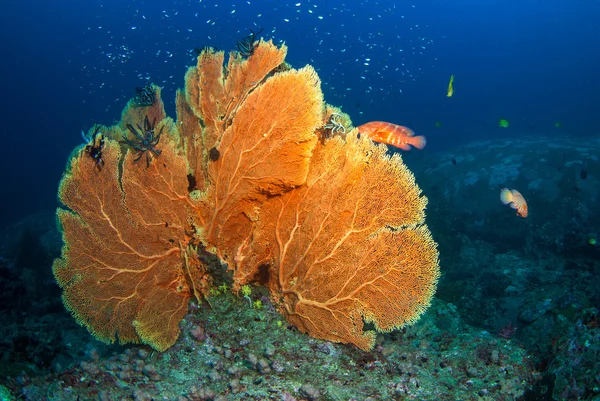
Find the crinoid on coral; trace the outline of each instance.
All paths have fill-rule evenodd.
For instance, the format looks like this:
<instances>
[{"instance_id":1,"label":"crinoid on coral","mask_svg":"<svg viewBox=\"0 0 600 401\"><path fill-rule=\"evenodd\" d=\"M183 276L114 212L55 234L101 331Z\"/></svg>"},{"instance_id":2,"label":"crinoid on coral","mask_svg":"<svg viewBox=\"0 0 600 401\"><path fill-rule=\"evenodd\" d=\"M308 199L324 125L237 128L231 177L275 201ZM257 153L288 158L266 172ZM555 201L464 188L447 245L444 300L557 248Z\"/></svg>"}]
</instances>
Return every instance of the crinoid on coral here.
<instances>
[{"instance_id":1,"label":"crinoid on coral","mask_svg":"<svg viewBox=\"0 0 600 401\"><path fill-rule=\"evenodd\" d=\"M133 105L140 107L148 107L153 105L157 98L156 89L152 83L148 82L144 87L136 87L136 94L133 99Z\"/></svg>"},{"instance_id":2,"label":"crinoid on coral","mask_svg":"<svg viewBox=\"0 0 600 401\"><path fill-rule=\"evenodd\" d=\"M155 154L157 156L161 154L160 150L156 148L160 140L161 135L164 128L164 124L158 132L155 132L156 118L151 122L149 121L147 116L145 116L143 129L139 124L136 124L137 129L130 124L126 124L127 129L135 136L132 140L127 137L123 137L123 143L127 144L137 152L137 155L133 162L135 162L141 159L144 154L146 155L146 163L148 167L150 163L150 152Z\"/></svg>"},{"instance_id":3,"label":"crinoid on coral","mask_svg":"<svg viewBox=\"0 0 600 401\"><path fill-rule=\"evenodd\" d=\"M258 35L263 31L263 27L256 33L252 30L250 30L251 34L237 41L237 48L240 55L244 57L249 57L254 53L255 45L256 40Z\"/></svg>"},{"instance_id":4,"label":"crinoid on coral","mask_svg":"<svg viewBox=\"0 0 600 401\"><path fill-rule=\"evenodd\" d=\"M82 150L74 153L60 185L59 197L63 205L58 211L65 243L62 255L52 266L68 310L98 338L105 341L144 342L162 351L174 343L179 333L178 325L192 296L200 300L225 277L235 292L248 283L266 285L274 302L292 325L318 338L354 344L364 350L373 347L375 333L364 329L365 320L382 332L415 322L431 302L439 274L437 248L424 222L426 201L399 155L387 156L385 145L377 145L354 130L347 114L324 104L318 75L310 65L296 70L283 63L288 48L260 40L246 60L233 51L224 71L224 53L205 48L199 55L197 65L187 71L184 90L177 92L177 123L165 116L160 95L153 105L140 111L131 101L118 124L105 130L104 167L100 173L82 165ZM145 166L135 163L140 151L152 151L153 140L139 149L118 141L129 131L141 141L139 130L155 120L162 133L160 159Z\"/></svg>"},{"instance_id":5,"label":"crinoid on coral","mask_svg":"<svg viewBox=\"0 0 600 401\"><path fill-rule=\"evenodd\" d=\"M323 115L326 116L325 123L320 127L316 131L322 140L329 139L335 136L344 135L351 130L351 122L347 115L341 112L339 108L328 106L324 110Z\"/></svg>"},{"instance_id":6,"label":"crinoid on coral","mask_svg":"<svg viewBox=\"0 0 600 401\"><path fill-rule=\"evenodd\" d=\"M95 125L92 130L91 134L86 136L82 131L82 137L86 143L84 150L94 162L99 171L103 168L104 162L102 155L102 151L104 146L104 137L100 131L101 125Z\"/></svg>"}]
</instances>

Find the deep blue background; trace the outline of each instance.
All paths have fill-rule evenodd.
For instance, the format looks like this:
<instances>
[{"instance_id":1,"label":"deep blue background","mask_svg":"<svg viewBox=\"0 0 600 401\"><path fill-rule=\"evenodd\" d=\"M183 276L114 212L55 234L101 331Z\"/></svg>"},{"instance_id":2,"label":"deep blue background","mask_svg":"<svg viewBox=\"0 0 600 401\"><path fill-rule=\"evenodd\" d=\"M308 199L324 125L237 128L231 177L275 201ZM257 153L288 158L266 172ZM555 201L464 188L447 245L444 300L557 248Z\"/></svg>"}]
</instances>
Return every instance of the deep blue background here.
<instances>
[{"instance_id":1,"label":"deep blue background","mask_svg":"<svg viewBox=\"0 0 600 401\"><path fill-rule=\"evenodd\" d=\"M208 45L229 51L251 29L265 28L261 35L289 45L288 60L295 68L311 63L321 75L326 101L348 111L356 125L372 120L384 120L406 125L428 138L427 153L476 139L536 134L578 136L584 145L586 136L599 134L600 108L600 28L600 3L591 1L441 0L405 1L257 1L95 1L67 0L55 1L7 0L0 15L3 89L0 165L2 188L0 226L31 213L56 207L56 189L69 152L81 141L79 132L96 122L110 124L117 120L135 86L143 85L147 78L164 87L163 93L169 114L174 117L174 90L182 86L185 69L194 62L192 49ZM446 88L450 74L456 75L454 97L446 98ZM497 128L498 119L507 118L511 124L508 129Z\"/></svg>"}]
</instances>

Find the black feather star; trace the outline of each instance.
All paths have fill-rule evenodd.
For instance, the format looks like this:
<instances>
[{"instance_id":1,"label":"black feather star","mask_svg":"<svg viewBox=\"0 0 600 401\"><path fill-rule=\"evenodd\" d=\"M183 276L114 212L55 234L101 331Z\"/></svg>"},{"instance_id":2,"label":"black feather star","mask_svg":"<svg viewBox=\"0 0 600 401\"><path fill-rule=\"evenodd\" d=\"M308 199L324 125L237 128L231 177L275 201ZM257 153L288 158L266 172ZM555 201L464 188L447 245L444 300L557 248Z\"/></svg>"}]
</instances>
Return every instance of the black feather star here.
<instances>
[{"instance_id":1,"label":"black feather star","mask_svg":"<svg viewBox=\"0 0 600 401\"><path fill-rule=\"evenodd\" d=\"M136 123L137 129L130 124L126 124L126 126L131 133L135 136L135 139L129 139L125 136L122 142L132 147L137 153L137 155L133 162L139 161L144 153L146 154L147 168L150 164L150 155L149 151L153 153L157 156L161 154L161 150L157 149L156 148L161 136L164 125L161 128L157 135L155 132L155 126L156 118L150 123L147 116L145 116L144 125L144 129L137 124Z\"/></svg>"},{"instance_id":2,"label":"black feather star","mask_svg":"<svg viewBox=\"0 0 600 401\"><path fill-rule=\"evenodd\" d=\"M135 106L140 107L145 107L153 105L156 100L156 92L153 87L152 83L148 82L144 87L136 87L136 94L133 100Z\"/></svg>"},{"instance_id":3,"label":"black feather star","mask_svg":"<svg viewBox=\"0 0 600 401\"><path fill-rule=\"evenodd\" d=\"M255 46L254 42L256 41L256 36L262 32L264 28L262 28L256 33L252 30L250 30L251 34L247 36L242 39L237 41L237 47L239 52L243 57L247 57L251 56L254 52Z\"/></svg>"}]
</instances>

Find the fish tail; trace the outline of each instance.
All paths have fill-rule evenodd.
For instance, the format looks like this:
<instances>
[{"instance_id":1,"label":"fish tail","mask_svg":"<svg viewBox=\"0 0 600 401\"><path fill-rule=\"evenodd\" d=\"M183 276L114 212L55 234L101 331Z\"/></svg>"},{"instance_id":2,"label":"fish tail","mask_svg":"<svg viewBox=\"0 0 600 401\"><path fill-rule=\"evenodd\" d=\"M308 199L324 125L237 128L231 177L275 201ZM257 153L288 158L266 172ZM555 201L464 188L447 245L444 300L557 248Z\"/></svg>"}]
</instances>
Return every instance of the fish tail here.
<instances>
[{"instance_id":1,"label":"fish tail","mask_svg":"<svg viewBox=\"0 0 600 401\"><path fill-rule=\"evenodd\" d=\"M501 191L500 195L500 199L503 204L507 205L513 202L513 195L511 191L507 188L503 188Z\"/></svg>"},{"instance_id":2,"label":"fish tail","mask_svg":"<svg viewBox=\"0 0 600 401\"><path fill-rule=\"evenodd\" d=\"M415 137L410 137L408 142L413 146L421 150L426 146L426 140L425 136L413 136Z\"/></svg>"}]
</instances>

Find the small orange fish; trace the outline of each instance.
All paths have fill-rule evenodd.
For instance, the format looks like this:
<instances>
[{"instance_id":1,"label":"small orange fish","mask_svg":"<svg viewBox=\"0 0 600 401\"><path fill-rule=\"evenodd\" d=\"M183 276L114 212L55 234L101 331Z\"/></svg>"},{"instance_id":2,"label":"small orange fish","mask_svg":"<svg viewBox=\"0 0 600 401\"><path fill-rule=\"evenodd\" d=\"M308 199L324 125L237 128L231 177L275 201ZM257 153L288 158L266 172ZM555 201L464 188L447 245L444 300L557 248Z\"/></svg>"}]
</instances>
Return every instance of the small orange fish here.
<instances>
[{"instance_id":1,"label":"small orange fish","mask_svg":"<svg viewBox=\"0 0 600 401\"><path fill-rule=\"evenodd\" d=\"M407 127L385 122L378 121L374 121L362 125L358 127L360 134L365 136L378 143L384 143L401 149L407 151L411 149L411 145L419 149L423 149L426 144L426 138L423 136L415 136L414 131Z\"/></svg>"},{"instance_id":2,"label":"small orange fish","mask_svg":"<svg viewBox=\"0 0 600 401\"><path fill-rule=\"evenodd\" d=\"M528 207L526 202L524 198L520 192L514 189L510 190L507 188L502 188L500 195L500 199L504 205L508 205L512 208L517 210L517 215L524 218L528 217Z\"/></svg>"}]
</instances>

